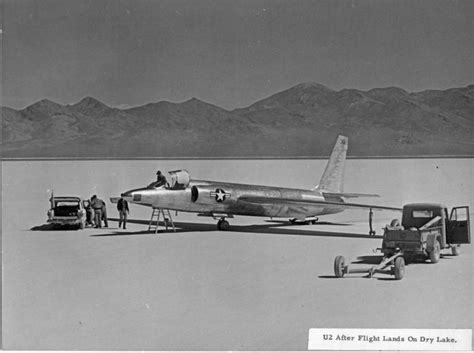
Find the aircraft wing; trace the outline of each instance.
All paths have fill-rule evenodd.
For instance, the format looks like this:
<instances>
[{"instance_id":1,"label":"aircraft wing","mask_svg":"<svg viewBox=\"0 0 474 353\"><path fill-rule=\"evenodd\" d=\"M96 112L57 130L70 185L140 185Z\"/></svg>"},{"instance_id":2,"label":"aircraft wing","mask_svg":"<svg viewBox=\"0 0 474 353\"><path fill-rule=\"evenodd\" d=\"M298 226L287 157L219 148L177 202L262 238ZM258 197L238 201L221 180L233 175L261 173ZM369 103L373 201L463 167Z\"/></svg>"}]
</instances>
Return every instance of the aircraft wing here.
<instances>
[{"instance_id":1,"label":"aircraft wing","mask_svg":"<svg viewBox=\"0 0 474 353\"><path fill-rule=\"evenodd\" d=\"M369 197L380 197L380 195L376 194L370 194L352 193L348 193L330 192L323 192L323 195L329 197L339 197L350 198Z\"/></svg>"},{"instance_id":2,"label":"aircraft wing","mask_svg":"<svg viewBox=\"0 0 474 353\"><path fill-rule=\"evenodd\" d=\"M291 199L271 197L249 196L242 196L238 199L240 201L258 204L279 204L306 205L319 205L323 207L347 209L364 209L383 210L398 211L402 211L402 208L382 206L375 205L361 204L349 203L337 202L321 200L311 200Z\"/></svg>"}]
</instances>

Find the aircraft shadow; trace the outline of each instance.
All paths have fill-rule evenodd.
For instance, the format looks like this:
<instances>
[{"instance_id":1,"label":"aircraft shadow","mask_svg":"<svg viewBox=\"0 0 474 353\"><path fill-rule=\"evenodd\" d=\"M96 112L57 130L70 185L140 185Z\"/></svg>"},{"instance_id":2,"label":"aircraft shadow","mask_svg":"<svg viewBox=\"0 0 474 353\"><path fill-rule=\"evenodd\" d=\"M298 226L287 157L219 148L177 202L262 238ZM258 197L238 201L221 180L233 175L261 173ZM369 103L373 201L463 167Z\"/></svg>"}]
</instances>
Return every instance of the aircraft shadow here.
<instances>
[{"instance_id":1,"label":"aircraft shadow","mask_svg":"<svg viewBox=\"0 0 474 353\"><path fill-rule=\"evenodd\" d=\"M289 225L293 226L304 225L310 225L310 224L309 223L299 222L292 224L287 221L277 220L265 220L265 222L270 223L274 223L289 226ZM321 225L326 225L345 226L349 226L352 224L346 223L340 223L325 221L319 221L311 225L316 226Z\"/></svg>"},{"instance_id":2,"label":"aircraft shadow","mask_svg":"<svg viewBox=\"0 0 474 353\"><path fill-rule=\"evenodd\" d=\"M128 232L125 230L123 231L114 231L110 233L103 233L91 234L90 237L102 237L117 236L121 236L140 235L149 235L153 233L154 232L148 231L144 231Z\"/></svg>"},{"instance_id":3,"label":"aircraft shadow","mask_svg":"<svg viewBox=\"0 0 474 353\"><path fill-rule=\"evenodd\" d=\"M281 222L275 223L269 224L247 225L231 225L229 232L253 233L264 234L286 235L305 236L333 237L350 238L381 239L381 236L371 236L367 234L330 232L326 231L301 229L300 227ZM216 224L187 222L174 222L176 233L203 232L222 232L217 229ZM105 234L106 233L90 235L93 236L112 236L117 235L121 236L130 235L154 234L154 231L141 231L135 232L121 231ZM148 226L149 222L148 220L128 219L127 223L141 224ZM164 227L160 224L159 234L163 233ZM119 221L115 218L109 218L110 221ZM174 233L169 228L167 233Z\"/></svg>"}]
</instances>

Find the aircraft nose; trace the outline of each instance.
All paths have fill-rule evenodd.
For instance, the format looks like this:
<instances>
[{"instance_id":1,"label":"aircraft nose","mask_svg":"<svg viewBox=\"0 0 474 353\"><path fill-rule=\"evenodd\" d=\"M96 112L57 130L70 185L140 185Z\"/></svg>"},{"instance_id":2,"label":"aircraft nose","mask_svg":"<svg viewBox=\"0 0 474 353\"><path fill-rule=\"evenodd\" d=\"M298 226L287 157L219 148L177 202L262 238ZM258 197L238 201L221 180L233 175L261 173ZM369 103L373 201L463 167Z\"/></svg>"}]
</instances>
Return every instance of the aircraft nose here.
<instances>
[{"instance_id":1,"label":"aircraft nose","mask_svg":"<svg viewBox=\"0 0 474 353\"><path fill-rule=\"evenodd\" d=\"M134 189L125 192L121 194L121 197L125 199L127 201L136 202L140 202L142 198L142 192L145 190L141 189Z\"/></svg>"}]
</instances>

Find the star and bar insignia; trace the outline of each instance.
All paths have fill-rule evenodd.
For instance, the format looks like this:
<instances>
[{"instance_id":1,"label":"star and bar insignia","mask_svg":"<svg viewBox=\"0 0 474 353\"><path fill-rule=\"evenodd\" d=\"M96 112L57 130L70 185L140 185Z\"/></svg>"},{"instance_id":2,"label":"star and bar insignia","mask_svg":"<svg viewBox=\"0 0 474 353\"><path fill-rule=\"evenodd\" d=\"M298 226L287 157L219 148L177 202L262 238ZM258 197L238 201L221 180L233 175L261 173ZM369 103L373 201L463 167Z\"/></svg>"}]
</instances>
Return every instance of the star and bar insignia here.
<instances>
[{"instance_id":1,"label":"star and bar insignia","mask_svg":"<svg viewBox=\"0 0 474 353\"><path fill-rule=\"evenodd\" d=\"M214 191L211 191L210 194L211 197L215 197L216 202L221 202L225 201L226 197L231 197L231 193L225 191L222 189L218 188Z\"/></svg>"}]
</instances>

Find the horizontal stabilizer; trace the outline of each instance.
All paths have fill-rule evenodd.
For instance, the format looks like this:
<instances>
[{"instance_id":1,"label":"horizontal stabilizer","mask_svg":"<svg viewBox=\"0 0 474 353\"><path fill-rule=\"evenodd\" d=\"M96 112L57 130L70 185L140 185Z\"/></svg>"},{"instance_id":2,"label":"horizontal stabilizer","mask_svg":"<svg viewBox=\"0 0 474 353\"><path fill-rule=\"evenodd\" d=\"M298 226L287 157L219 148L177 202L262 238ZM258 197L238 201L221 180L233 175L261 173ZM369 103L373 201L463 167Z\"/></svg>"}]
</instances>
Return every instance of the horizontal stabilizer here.
<instances>
[{"instance_id":1,"label":"horizontal stabilizer","mask_svg":"<svg viewBox=\"0 0 474 353\"><path fill-rule=\"evenodd\" d=\"M362 209L383 210L398 211L402 211L402 208L391 207L374 205L360 204L327 201L323 200L313 200L291 199L271 197L245 196L239 197L239 201L247 202L257 204L280 204L307 205L319 205L323 207L342 209Z\"/></svg>"},{"instance_id":2,"label":"horizontal stabilizer","mask_svg":"<svg viewBox=\"0 0 474 353\"><path fill-rule=\"evenodd\" d=\"M119 202L117 201L121 198L119 197L110 197L110 202L115 204Z\"/></svg>"},{"instance_id":3,"label":"horizontal stabilizer","mask_svg":"<svg viewBox=\"0 0 474 353\"><path fill-rule=\"evenodd\" d=\"M350 198L369 197L380 197L380 195L376 194L370 194L354 193L350 193L340 192L342 193L336 192L323 192L323 195L326 197L339 197Z\"/></svg>"}]
</instances>

